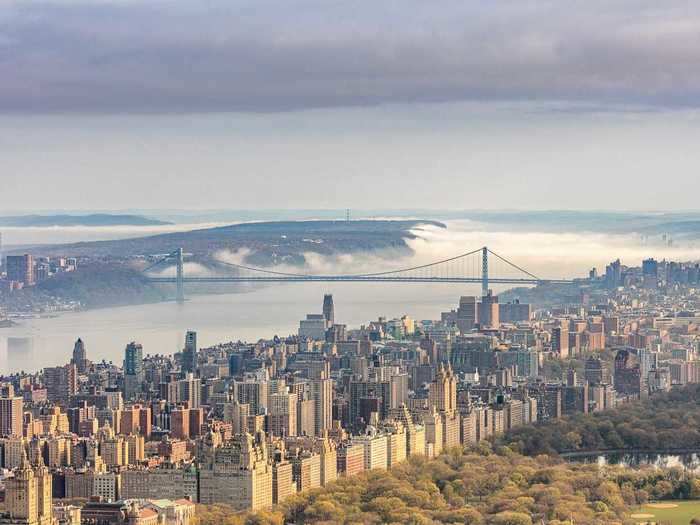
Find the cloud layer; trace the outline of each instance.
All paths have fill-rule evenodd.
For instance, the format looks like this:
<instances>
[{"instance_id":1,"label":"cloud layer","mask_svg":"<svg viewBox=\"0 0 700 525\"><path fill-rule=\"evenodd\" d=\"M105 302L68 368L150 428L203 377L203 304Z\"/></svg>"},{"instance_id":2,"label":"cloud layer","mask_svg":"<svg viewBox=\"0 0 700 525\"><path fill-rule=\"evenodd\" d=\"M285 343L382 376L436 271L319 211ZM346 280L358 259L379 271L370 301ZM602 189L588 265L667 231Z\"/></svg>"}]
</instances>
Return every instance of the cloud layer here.
<instances>
[{"instance_id":1,"label":"cloud layer","mask_svg":"<svg viewBox=\"0 0 700 525\"><path fill-rule=\"evenodd\" d=\"M235 110L272 111L327 106L346 106L393 102L500 99L553 99L696 106L700 101L700 4L685 1L619 0L615 2L600 0L517 1L447 0L436 3L419 0L352 1L348 0L211 0L195 2L180 0L138 2L127 0L7 0L0 5L0 111L212 111Z\"/></svg>"}]
</instances>

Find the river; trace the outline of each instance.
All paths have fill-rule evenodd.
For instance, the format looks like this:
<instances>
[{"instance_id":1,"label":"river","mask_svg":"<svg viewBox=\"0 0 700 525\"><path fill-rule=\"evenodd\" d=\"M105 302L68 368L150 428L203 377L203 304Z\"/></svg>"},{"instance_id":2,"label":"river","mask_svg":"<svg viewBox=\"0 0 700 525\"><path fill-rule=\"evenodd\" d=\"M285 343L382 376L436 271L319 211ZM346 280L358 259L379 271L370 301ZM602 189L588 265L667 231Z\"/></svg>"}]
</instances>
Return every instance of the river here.
<instances>
[{"instance_id":1,"label":"river","mask_svg":"<svg viewBox=\"0 0 700 525\"><path fill-rule=\"evenodd\" d=\"M284 336L296 332L299 321L308 313L320 313L324 293L333 293L337 321L355 327L383 315L392 317L404 314L420 319L440 318L440 311L456 307L461 291L453 285L376 285L368 283L335 283L328 285L321 283L299 283L273 286L248 293L191 296L183 305L172 302L100 309L64 314L51 318L28 319L13 327L0 329L0 370L4 373L21 370L29 371L64 363L69 360L75 338L80 337L86 342L89 357L93 360L107 359L120 363L126 343L135 340L143 344L145 353L171 353L182 348L185 330L197 330L200 346L238 339L252 341L277 335ZM478 285L463 293L478 293Z\"/></svg>"},{"instance_id":2,"label":"river","mask_svg":"<svg viewBox=\"0 0 700 525\"><path fill-rule=\"evenodd\" d=\"M28 319L11 328L0 328L0 373L37 370L43 367L62 364L69 360L74 340L80 337L85 341L90 359L120 362L127 343L133 340L143 343L145 353L171 353L182 348L185 330L196 330L201 346L232 340L253 340L296 333L299 321L308 313L320 313L323 293L334 294L337 321L355 327L381 316L398 317L405 314L416 319L440 319L440 312L456 307L460 296L480 293L479 285L462 286L452 284L294 283L272 286L247 293L225 293L220 295L190 296L185 304L166 303L110 308L62 314L53 318ZM579 277L585 275L592 266L602 269L607 262L620 256L625 264L639 265L643 257L651 256L685 260L700 257L699 250L663 250L639 245L638 236L613 236L591 233L522 233L482 231L472 223L453 221L446 228L420 231L421 238L410 242L416 256L401 261L355 257L318 262L317 274L333 270L340 261L345 265L338 272L347 273L357 269L374 268L381 262L385 269L422 264L463 253L485 245L508 257L537 275L547 278ZM67 232L53 228L48 232L13 231L13 241L19 244L42 241L49 235L64 242L100 238L112 238L113 232L73 229ZM119 237L131 236L138 233L119 230Z\"/></svg>"}]
</instances>

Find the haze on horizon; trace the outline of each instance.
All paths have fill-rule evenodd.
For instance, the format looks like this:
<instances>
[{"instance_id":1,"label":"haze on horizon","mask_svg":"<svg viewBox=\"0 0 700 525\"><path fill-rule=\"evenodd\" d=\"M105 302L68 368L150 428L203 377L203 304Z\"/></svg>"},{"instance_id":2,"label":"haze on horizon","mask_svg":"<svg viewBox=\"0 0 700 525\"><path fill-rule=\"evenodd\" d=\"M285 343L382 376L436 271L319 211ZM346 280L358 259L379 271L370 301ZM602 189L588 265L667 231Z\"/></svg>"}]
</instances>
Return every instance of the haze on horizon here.
<instances>
[{"instance_id":1,"label":"haze on horizon","mask_svg":"<svg viewBox=\"0 0 700 525\"><path fill-rule=\"evenodd\" d=\"M436 5L419 1L354 2L215 0L199 4L180 0L9 0L0 4L0 177L3 210L86 209L327 209L354 208L666 210L697 209L700 120L700 5L674 0L661 4L647 0L498 2L448 0Z\"/></svg>"}]
</instances>

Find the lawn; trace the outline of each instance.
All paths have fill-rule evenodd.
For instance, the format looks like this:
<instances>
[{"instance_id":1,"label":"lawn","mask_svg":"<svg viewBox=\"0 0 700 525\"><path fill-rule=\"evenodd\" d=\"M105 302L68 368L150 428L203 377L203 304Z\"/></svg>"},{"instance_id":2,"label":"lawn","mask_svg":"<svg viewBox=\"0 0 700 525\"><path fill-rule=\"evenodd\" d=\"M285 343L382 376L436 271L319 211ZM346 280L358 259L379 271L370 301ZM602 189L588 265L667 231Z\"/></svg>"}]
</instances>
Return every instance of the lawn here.
<instances>
[{"instance_id":1,"label":"lawn","mask_svg":"<svg viewBox=\"0 0 700 525\"><path fill-rule=\"evenodd\" d=\"M700 518L700 501L695 500L691 501L669 501L644 505L634 511L631 516L638 524L653 523L668 523L674 525L688 525L691 519L695 517Z\"/></svg>"}]
</instances>

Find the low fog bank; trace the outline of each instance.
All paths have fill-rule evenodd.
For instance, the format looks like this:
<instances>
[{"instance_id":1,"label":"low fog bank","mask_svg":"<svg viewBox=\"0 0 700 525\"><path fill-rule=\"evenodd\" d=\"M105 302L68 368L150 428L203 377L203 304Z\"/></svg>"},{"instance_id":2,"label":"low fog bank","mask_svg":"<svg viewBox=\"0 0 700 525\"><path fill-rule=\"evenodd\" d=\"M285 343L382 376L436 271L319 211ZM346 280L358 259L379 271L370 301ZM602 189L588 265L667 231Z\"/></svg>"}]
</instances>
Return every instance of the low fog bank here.
<instances>
[{"instance_id":1,"label":"low fog bank","mask_svg":"<svg viewBox=\"0 0 700 525\"><path fill-rule=\"evenodd\" d=\"M386 250L327 256L312 252L303 253L306 265L280 264L268 268L278 272L318 274L362 274L389 271L423 265L465 254L486 246L503 257L542 278L568 278L585 277L593 266L601 273L608 263L618 258L627 266L639 266L644 258L653 257L659 260L693 261L700 260L700 243L650 244L639 234L573 233L540 233L485 230L479 223L471 221L449 221L446 228L423 226L412 231L417 238L407 240L412 256L401 250ZM459 263L452 263L450 271L470 275L478 273L481 255L477 253ZM215 259L234 264L245 265L249 250L240 250L236 252L221 251L215 254ZM520 275L517 270L490 256L491 276L514 277ZM200 272L208 270L193 267L192 271Z\"/></svg>"}]
</instances>

